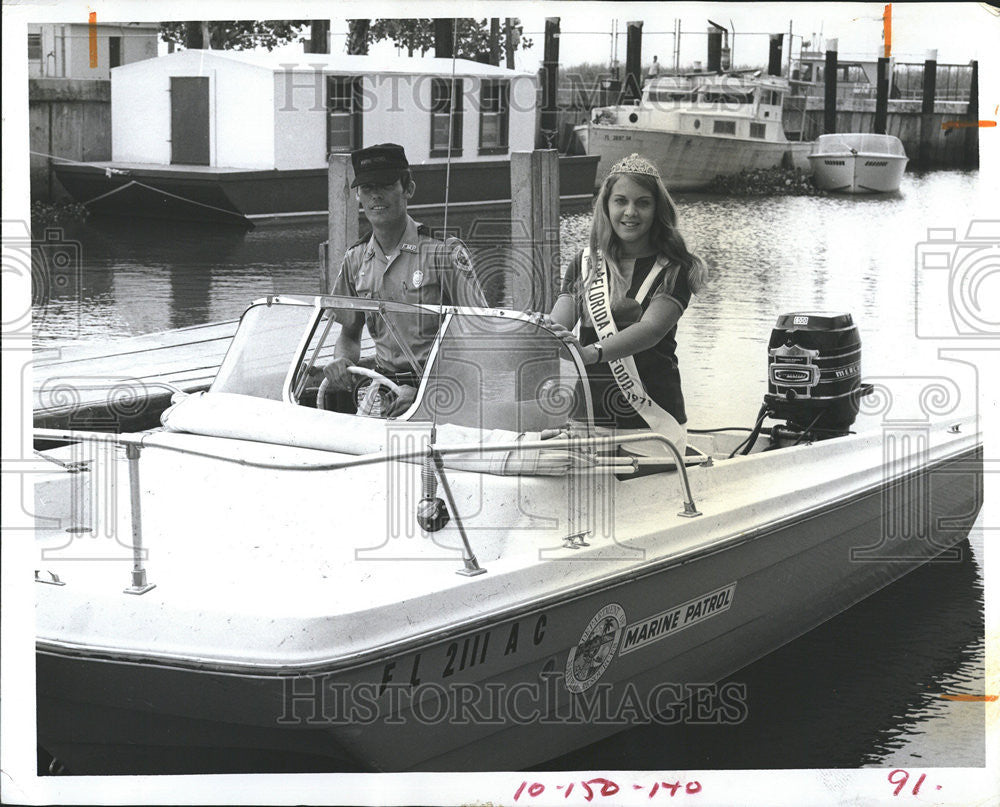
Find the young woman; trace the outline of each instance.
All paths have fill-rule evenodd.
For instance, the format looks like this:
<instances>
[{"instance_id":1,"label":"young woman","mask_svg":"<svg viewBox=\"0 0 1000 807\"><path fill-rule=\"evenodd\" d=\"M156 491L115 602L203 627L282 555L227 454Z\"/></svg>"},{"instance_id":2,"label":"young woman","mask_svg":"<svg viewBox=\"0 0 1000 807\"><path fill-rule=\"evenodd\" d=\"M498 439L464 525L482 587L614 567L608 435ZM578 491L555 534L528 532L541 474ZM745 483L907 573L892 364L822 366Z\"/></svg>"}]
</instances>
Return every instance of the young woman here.
<instances>
[{"instance_id":1,"label":"young woman","mask_svg":"<svg viewBox=\"0 0 1000 807\"><path fill-rule=\"evenodd\" d=\"M620 428L651 428L684 441L686 417L676 354L676 326L692 295L700 290L708 279L705 262L689 252L678 229L676 209L654 165L635 153L616 164L604 181L597 198L588 248L580 251L569 266L548 322L567 340L574 339L569 332L581 321L579 348L588 372L597 423Z\"/></svg>"}]
</instances>

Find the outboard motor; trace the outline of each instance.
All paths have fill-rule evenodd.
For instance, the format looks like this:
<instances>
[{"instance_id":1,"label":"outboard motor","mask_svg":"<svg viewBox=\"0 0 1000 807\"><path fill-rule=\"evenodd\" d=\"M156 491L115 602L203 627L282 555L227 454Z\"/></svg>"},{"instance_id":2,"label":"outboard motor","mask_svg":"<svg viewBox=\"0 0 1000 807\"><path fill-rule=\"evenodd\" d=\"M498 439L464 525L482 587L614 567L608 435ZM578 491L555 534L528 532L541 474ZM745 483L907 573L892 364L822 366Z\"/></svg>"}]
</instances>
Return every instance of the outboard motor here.
<instances>
[{"instance_id":1,"label":"outboard motor","mask_svg":"<svg viewBox=\"0 0 1000 807\"><path fill-rule=\"evenodd\" d=\"M860 397L871 392L871 385L863 385L860 380L861 341L850 313L798 312L780 315L771 334L768 349L768 391L764 398L764 405L770 418L787 421L786 427L776 426L771 429L772 443L811 441L847 434L857 415Z\"/></svg>"}]
</instances>

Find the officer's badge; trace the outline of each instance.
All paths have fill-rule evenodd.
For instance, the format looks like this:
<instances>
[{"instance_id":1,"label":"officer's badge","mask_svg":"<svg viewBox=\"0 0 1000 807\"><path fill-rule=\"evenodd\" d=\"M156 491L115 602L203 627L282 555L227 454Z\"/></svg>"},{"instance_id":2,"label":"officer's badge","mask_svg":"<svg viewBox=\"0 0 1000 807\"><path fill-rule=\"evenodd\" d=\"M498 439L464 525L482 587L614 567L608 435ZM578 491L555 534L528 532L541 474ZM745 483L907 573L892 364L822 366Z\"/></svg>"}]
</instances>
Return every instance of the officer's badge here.
<instances>
[{"instance_id":1,"label":"officer's badge","mask_svg":"<svg viewBox=\"0 0 1000 807\"><path fill-rule=\"evenodd\" d=\"M412 279L412 286L415 288L419 288L423 282L424 276L422 270L418 269L413 272Z\"/></svg>"}]
</instances>

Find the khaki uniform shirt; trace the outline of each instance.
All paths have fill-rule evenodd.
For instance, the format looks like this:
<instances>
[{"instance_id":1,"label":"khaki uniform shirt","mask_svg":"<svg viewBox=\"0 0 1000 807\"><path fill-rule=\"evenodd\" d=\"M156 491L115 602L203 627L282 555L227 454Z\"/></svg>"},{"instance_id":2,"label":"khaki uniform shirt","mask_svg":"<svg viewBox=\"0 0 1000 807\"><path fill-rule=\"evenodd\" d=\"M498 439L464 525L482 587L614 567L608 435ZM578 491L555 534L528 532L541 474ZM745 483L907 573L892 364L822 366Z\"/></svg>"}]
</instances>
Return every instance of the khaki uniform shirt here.
<instances>
[{"instance_id":1,"label":"khaki uniform shirt","mask_svg":"<svg viewBox=\"0 0 1000 807\"><path fill-rule=\"evenodd\" d=\"M454 237L445 242L432 238L428 228L407 216L406 228L398 244L387 255L383 253L373 234L353 245L345 254L340 272L331 294L404 303L416 303L433 305L486 307L486 302L472 268L471 256L463 243ZM419 362L425 365L439 326L439 317L433 314L391 315L395 333L407 344ZM366 319L369 331L376 344L376 358L379 368L396 373L413 371L411 365L396 339L378 315L368 315Z\"/></svg>"}]
</instances>

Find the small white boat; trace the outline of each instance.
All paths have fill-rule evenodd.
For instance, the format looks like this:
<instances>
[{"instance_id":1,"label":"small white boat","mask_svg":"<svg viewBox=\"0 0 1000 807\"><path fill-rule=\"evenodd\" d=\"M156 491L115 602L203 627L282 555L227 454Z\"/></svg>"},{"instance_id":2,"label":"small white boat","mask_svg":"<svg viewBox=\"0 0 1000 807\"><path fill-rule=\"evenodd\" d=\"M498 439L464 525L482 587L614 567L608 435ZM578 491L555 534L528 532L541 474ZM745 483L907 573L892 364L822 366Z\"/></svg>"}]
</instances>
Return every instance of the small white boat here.
<instances>
[{"instance_id":1,"label":"small white boat","mask_svg":"<svg viewBox=\"0 0 1000 807\"><path fill-rule=\"evenodd\" d=\"M882 193L898 191L908 159L900 139L891 135L860 133L823 134L816 140L813 150L808 159L813 172L815 183L820 189L850 193Z\"/></svg>"},{"instance_id":2,"label":"small white boat","mask_svg":"<svg viewBox=\"0 0 1000 807\"><path fill-rule=\"evenodd\" d=\"M964 539L982 502L982 446L976 417L928 420L918 440L897 440L881 426L851 432L859 397L860 343L849 315L788 314L772 335L767 410L784 423L746 435L725 430L693 435L684 462L666 439L642 430L614 433L596 426L580 355L521 312L434 308L333 297L272 297L249 307L210 391L178 398L159 429L125 435L36 429L38 439L72 441L42 453L54 462L35 482L38 743L74 774L299 770L510 770L537 763L628 727L637 710L664 711L692 684L719 680L821 623ZM369 416L390 393L371 390L371 369L359 368L358 413L317 410L308 367L326 362L338 330L331 313L341 308L392 321L418 315L438 333L412 408L394 421Z\"/></svg>"},{"instance_id":3,"label":"small white boat","mask_svg":"<svg viewBox=\"0 0 1000 807\"><path fill-rule=\"evenodd\" d=\"M601 182L615 162L635 152L655 162L669 190L702 189L718 176L735 174L745 170L768 169L784 166L806 169L811 143L788 141L783 128L783 101L789 90L789 82L781 77L757 73L697 74L658 77L647 82L637 104L594 108L587 127L577 127L577 134L587 154L600 156L596 179Z\"/></svg>"}]
</instances>

